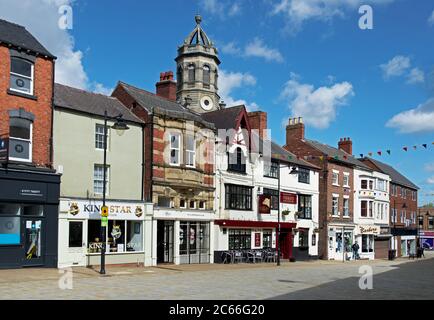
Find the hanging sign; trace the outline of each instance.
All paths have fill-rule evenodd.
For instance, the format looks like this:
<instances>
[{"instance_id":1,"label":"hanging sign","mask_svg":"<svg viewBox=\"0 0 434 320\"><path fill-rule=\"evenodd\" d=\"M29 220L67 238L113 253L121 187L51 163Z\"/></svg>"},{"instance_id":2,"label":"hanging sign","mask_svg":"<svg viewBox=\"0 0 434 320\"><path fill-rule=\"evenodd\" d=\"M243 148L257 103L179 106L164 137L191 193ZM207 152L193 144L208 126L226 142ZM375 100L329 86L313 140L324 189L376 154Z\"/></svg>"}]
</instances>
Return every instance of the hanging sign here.
<instances>
[{"instance_id":1,"label":"hanging sign","mask_svg":"<svg viewBox=\"0 0 434 320\"><path fill-rule=\"evenodd\" d=\"M109 213L109 210L107 206L103 206L101 209L101 216L104 217L108 217Z\"/></svg>"},{"instance_id":2,"label":"hanging sign","mask_svg":"<svg viewBox=\"0 0 434 320\"><path fill-rule=\"evenodd\" d=\"M258 210L260 214L270 214L271 212L271 196L269 195L259 195L259 201Z\"/></svg>"}]
</instances>

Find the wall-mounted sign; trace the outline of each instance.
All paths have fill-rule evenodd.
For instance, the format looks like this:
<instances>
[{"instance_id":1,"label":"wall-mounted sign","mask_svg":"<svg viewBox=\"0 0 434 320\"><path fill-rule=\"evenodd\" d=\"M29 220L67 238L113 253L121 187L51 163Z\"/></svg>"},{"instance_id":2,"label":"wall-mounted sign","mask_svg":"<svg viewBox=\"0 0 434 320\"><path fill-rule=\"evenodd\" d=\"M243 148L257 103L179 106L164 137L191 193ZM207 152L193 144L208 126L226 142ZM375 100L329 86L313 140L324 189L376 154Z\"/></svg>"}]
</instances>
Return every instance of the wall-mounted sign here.
<instances>
[{"instance_id":1,"label":"wall-mounted sign","mask_svg":"<svg viewBox=\"0 0 434 320\"><path fill-rule=\"evenodd\" d=\"M292 193L289 193L281 192L280 195L281 200L280 198L281 203L292 204L297 204L297 195Z\"/></svg>"},{"instance_id":2,"label":"wall-mounted sign","mask_svg":"<svg viewBox=\"0 0 434 320\"><path fill-rule=\"evenodd\" d=\"M271 196L269 195L260 195L259 198L258 210L260 214L270 214L271 212Z\"/></svg>"},{"instance_id":3,"label":"wall-mounted sign","mask_svg":"<svg viewBox=\"0 0 434 320\"><path fill-rule=\"evenodd\" d=\"M88 200L78 200L69 202L66 210L70 216L76 218L80 218L101 219L101 216L107 216L109 219L130 220L139 220L143 219L144 205L139 203L107 202L106 207L107 212L103 214L103 210L102 201Z\"/></svg>"},{"instance_id":4,"label":"wall-mounted sign","mask_svg":"<svg viewBox=\"0 0 434 320\"><path fill-rule=\"evenodd\" d=\"M359 228L359 234L380 235L380 226L373 226L367 225L369 226L358 226Z\"/></svg>"},{"instance_id":5,"label":"wall-mounted sign","mask_svg":"<svg viewBox=\"0 0 434 320\"><path fill-rule=\"evenodd\" d=\"M255 238L255 246L256 248L261 247L261 233L257 232L259 233L255 233L254 240Z\"/></svg>"}]
</instances>

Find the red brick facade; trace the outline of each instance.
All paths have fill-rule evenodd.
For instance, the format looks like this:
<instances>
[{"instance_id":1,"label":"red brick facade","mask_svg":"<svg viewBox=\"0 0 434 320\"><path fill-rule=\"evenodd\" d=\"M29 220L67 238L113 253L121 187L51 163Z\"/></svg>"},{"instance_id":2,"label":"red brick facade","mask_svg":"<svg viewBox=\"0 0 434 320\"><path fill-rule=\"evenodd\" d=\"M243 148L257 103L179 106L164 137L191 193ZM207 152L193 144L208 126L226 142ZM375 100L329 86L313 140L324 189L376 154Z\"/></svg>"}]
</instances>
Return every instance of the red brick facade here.
<instances>
[{"instance_id":1,"label":"red brick facade","mask_svg":"<svg viewBox=\"0 0 434 320\"><path fill-rule=\"evenodd\" d=\"M32 113L35 117L33 125L32 154L32 160L35 165L43 167L52 167L52 105L53 91L54 61L37 56L34 66L34 94L33 92L34 99L26 98L8 93L10 82L10 57L9 48L4 46L0 45L0 135L8 136L9 132L9 117L8 110L23 108L26 112Z\"/></svg>"}]
</instances>

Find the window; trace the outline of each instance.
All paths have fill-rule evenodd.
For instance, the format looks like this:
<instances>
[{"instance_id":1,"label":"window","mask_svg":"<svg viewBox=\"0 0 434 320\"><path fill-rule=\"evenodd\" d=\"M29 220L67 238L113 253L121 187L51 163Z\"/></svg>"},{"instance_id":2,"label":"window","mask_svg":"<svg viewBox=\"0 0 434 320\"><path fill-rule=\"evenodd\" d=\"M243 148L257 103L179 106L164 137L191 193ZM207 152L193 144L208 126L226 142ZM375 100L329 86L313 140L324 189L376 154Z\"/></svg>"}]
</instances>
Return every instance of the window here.
<instances>
[{"instance_id":1,"label":"window","mask_svg":"<svg viewBox=\"0 0 434 320\"><path fill-rule=\"evenodd\" d=\"M98 124L96 124L95 129L95 148L97 149L104 150L104 125ZM109 141L108 136L110 132L110 130L107 130L107 142Z\"/></svg>"},{"instance_id":2,"label":"window","mask_svg":"<svg viewBox=\"0 0 434 320\"><path fill-rule=\"evenodd\" d=\"M310 170L303 168L299 168L298 171L298 182L301 183L309 184L310 182Z\"/></svg>"},{"instance_id":3,"label":"window","mask_svg":"<svg viewBox=\"0 0 434 320\"><path fill-rule=\"evenodd\" d=\"M172 133L171 135L170 133L170 165L179 165L180 163L180 134L176 133Z\"/></svg>"},{"instance_id":4,"label":"window","mask_svg":"<svg viewBox=\"0 0 434 320\"><path fill-rule=\"evenodd\" d=\"M428 229L434 229L434 217L430 216L428 219Z\"/></svg>"},{"instance_id":5,"label":"window","mask_svg":"<svg viewBox=\"0 0 434 320\"><path fill-rule=\"evenodd\" d=\"M241 148L239 147L238 147L235 152L234 154L228 154L228 170L241 173L245 173L246 171L246 164L245 157ZM237 157L236 158L236 159L233 158Z\"/></svg>"},{"instance_id":6,"label":"window","mask_svg":"<svg viewBox=\"0 0 434 320\"><path fill-rule=\"evenodd\" d=\"M373 190L374 189L373 182L372 180L369 180L369 190Z\"/></svg>"},{"instance_id":7,"label":"window","mask_svg":"<svg viewBox=\"0 0 434 320\"><path fill-rule=\"evenodd\" d=\"M263 233L263 249L272 248L272 231L270 230L264 230Z\"/></svg>"},{"instance_id":8,"label":"window","mask_svg":"<svg viewBox=\"0 0 434 320\"><path fill-rule=\"evenodd\" d=\"M190 64L188 67L188 82L193 83L195 82L195 66L194 64Z\"/></svg>"},{"instance_id":9,"label":"window","mask_svg":"<svg viewBox=\"0 0 434 320\"><path fill-rule=\"evenodd\" d=\"M83 245L83 222L79 221L70 221L69 224L69 248L81 248Z\"/></svg>"},{"instance_id":10,"label":"window","mask_svg":"<svg viewBox=\"0 0 434 320\"><path fill-rule=\"evenodd\" d=\"M361 217L367 217L368 215L368 201L364 200L362 200L361 203Z\"/></svg>"},{"instance_id":11,"label":"window","mask_svg":"<svg viewBox=\"0 0 434 320\"><path fill-rule=\"evenodd\" d=\"M229 250L236 250L251 249L251 230L249 229L229 229Z\"/></svg>"},{"instance_id":12,"label":"window","mask_svg":"<svg viewBox=\"0 0 434 320\"><path fill-rule=\"evenodd\" d=\"M373 208L374 204L373 201L369 201L369 209L368 213L370 218L374 217L373 216Z\"/></svg>"},{"instance_id":13,"label":"window","mask_svg":"<svg viewBox=\"0 0 434 320\"><path fill-rule=\"evenodd\" d=\"M339 215L338 210L338 199L340 198L336 197L333 197L332 200L332 214L333 216L337 216Z\"/></svg>"},{"instance_id":14,"label":"window","mask_svg":"<svg viewBox=\"0 0 434 320\"><path fill-rule=\"evenodd\" d=\"M279 206L279 194L278 190L276 190L264 188L263 190L263 194L271 197L271 209L274 210L278 210Z\"/></svg>"},{"instance_id":15,"label":"window","mask_svg":"<svg viewBox=\"0 0 434 320\"><path fill-rule=\"evenodd\" d=\"M32 161L32 130L33 126L31 121L25 118L11 117L10 119L9 142L9 156L11 160L30 162Z\"/></svg>"},{"instance_id":16,"label":"window","mask_svg":"<svg viewBox=\"0 0 434 320\"><path fill-rule=\"evenodd\" d=\"M279 170L279 163L275 161L265 161L264 164L264 175L265 177L278 178Z\"/></svg>"},{"instance_id":17,"label":"window","mask_svg":"<svg viewBox=\"0 0 434 320\"><path fill-rule=\"evenodd\" d=\"M299 211L298 218L301 219L312 219L312 196L308 195L299 195L298 198L298 213Z\"/></svg>"},{"instance_id":18,"label":"window","mask_svg":"<svg viewBox=\"0 0 434 320\"><path fill-rule=\"evenodd\" d=\"M195 143L194 136L190 135L187 135L186 140L186 166L193 167L195 167Z\"/></svg>"},{"instance_id":19,"label":"window","mask_svg":"<svg viewBox=\"0 0 434 320\"><path fill-rule=\"evenodd\" d=\"M397 194L397 186L392 184L391 187L391 194L394 196L398 195Z\"/></svg>"},{"instance_id":20,"label":"window","mask_svg":"<svg viewBox=\"0 0 434 320\"><path fill-rule=\"evenodd\" d=\"M206 205L205 201L199 201L199 209L204 210L206 209Z\"/></svg>"},{"instance_id":21,"label":"window","mask_svg":"<svg viewBox=\"0 0 434 320\"><path fill-rule=\"evenodd\" d=\"M417 197L417 192L416 191L412 191L412 200L415 201L416 201Z\"/></svg>"},{"instance_id":22,"label":"window","mask_svg":"<svg viewBox=\"0 0 434 320\"><path fill-rule=\"evenodd\" d=\"M386 181L382 180L383 179L378 179L377 182L377 190L384 191L386 191Z\"/></svg>"},{"instance_id":23,"label":"window","mask_svg":"<svg viewBox=\"0 0 434 320\"><path fill-rule=\"evenodd\" d=\"M177 70L177 83L178 89L180 89L183 83L183 71L181 66L179 66Z\"/></svg>"},{"instance_id":24,"label":"window","mask_svg":"<svg viewBox=\"0 0 434 320\"><path fill-rule=\"evenodd\" d=\"M368 181L366 180L361 180L361 189L366 190L368 189Z\"/></svg>"},{"instance_id":25,"label":"window","mask_svg":"<svg viewBox=\"0 0 434 320\"><path fill-rule=\"evenodd\" d=\"M186 203L185 199L181 199L180 202L180 208L186 208Z\"/></svg>"},{"instance_id":26,"label":"window","mask_svg":"<svg viewBox=\"0 0 434 320\"><path fill-rule=\"evenodd\" d=\"M195 209L196 207L196 202L194 200L190 200L189 203L189 208L191 209Z\"/></svg>"},{"instance_id":27,"label":"window","mask_svg":"<svg viewBox=\"0 0 434 320\"><path fill-rule=\"evenodd\" d=\"M400 222L403 223L405 222L405 211L403 210L401 210L401 213Z\"/></svg>"},{"instance_id":28,"label":"window","mask_svg":"<svg viewBox=\"0 0 434 320\"><path fill-rule=\"evenodd\" d=\"M11 61L10 84L10 90L25 93L33 96L33 88L34 66L32 62L19 58L11 57Z\"/></svg>"},{"instance_id":29,"label":"window","mask_svg":"<svg viewBox=\"0 0 434 320\"><path fill-rule=\"evenodd\" d=\"M246 210L252 210L252 188L238 185L225 184L225 209Z\"/></svg>"},{"instance_id":30,"label":"window","mask_svg":"<svg viewBox=\"0 0 434 320\"><path fill-rule=\"evenodd\" d=\"M210 84L210 67L208 65L204 65L206 66L203 66L203 82L204 86L209 86Z\"/></svg>"},{"instance_id":31,"label":"window","mask_svg":"<svg viewBox=\"0 0 434 320\"><path fill-rule=\"evenodd\" d=\"M392 209L392 221L393 223L397 223L397 218L398 214L397 213L397 209L393 209L392 207L391 211Z\"/></svg>"},{"instance_id":32,"label":"window","mask_svg":"<svg viewBox=\"0 0 434 320\"><path fill-rule=\"evenodd\" d=\"M338 187L339 183L339 174L337 172L333 172L332 180L332 184L335 185L337 185Z\"/></svg>"},{"instance_id":33,"label":"window","mask_svg":"<svg viewBox=\"0 0 434 320\"><path fill-rule=\"evenodd\" d=\"M172 206L172 199L170 197L162 196L158 196L158 207L167 208L171 208Z\"/></svg>"},{"instance_id":34,"label":"window","mask_svg":"<svg viewBox=\"0 0 434 320\"><path fill-rule=\"evenodd\" d=\"M95 164L94 167L94 194L101 195L103 194L104 182L104 172L103 165ZM106 166L105 170L106 176L105 184L106 186L106 196L109 192L108 193L109 185L109 166Z\"/></svg>"},{"instance_id":35,"label":"window","mask_svg":"<svg viewBox=\"0 0 434 320\"><path fill-rule=\"evenodd\" d=\"M349 187L349 174L344 173L343 180L343 186L345 187Z\"/></svg>"},{"instance_id":36,"label":"window","mask_svg":"<svg viewBox=\"0 0 434 320\"><path fill-rule=\"evenodd\" d=\"M344 198L343 201L343 215L344 217L348 217L350 216L349 207L349 200L348 198Z\"/></svg>"},{"instance_id":37,"label":"window","mask_svg":"<svg viewBox=\"0 0 434 320\"><path fill-rule=\"evenodd\" d=\"M362 235L362 252L365 253L370 253L374 251L374 235Z\"/></svg>"},{"instance_id":38,"label":"window","mask_svg":"<svg viewBox=\"0 0 434 320\"><path fill-rule=\"evenodd\" d=\"M402 198L405 199L406 199L407 190L405 188L401 188Z\"/></svg>"}]
</instances>

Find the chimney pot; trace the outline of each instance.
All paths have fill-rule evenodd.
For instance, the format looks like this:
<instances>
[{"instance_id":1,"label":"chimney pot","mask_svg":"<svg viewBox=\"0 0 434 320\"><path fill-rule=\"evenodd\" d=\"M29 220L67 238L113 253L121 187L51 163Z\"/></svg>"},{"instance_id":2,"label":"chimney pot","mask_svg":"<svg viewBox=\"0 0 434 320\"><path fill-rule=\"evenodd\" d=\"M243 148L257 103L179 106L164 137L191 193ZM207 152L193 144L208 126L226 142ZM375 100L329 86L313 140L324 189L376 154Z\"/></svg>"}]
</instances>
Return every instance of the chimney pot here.
<instances>
[{"instance_id":1,"label":"chimney pot","mask_svg":"<svg viewBox=\"0 0 434 320\"><path fill-rule=\"evenodd\" d=\"M156 94L159 96L163 97L172 101L176 101L176 80L175 82L173 78L173 74L172 70L167 72L161 72L160 75L160 80L156 85Z\"/></svg>"}]
</instances>

